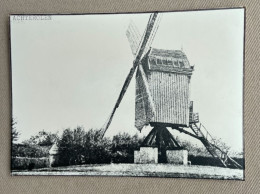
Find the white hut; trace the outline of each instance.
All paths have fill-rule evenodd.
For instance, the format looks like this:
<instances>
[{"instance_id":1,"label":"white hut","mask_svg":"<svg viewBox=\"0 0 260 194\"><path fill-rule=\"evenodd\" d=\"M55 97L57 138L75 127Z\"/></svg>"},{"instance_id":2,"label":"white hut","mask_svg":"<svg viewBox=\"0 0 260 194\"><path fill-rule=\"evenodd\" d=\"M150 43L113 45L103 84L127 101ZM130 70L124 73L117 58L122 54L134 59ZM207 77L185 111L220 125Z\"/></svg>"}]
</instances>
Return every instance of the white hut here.
<instances>
[{"instance_id":1,"label":"white hut","mask_svg":"<svg viewBox=\"0 0 260 194\"><path fill-rule=\"evenodd\" d=\"M56 166L58 162L59 156L59 149L57 143L54 143L49 151L49 159L50 167Z\"/></svg>"}]
</instances>

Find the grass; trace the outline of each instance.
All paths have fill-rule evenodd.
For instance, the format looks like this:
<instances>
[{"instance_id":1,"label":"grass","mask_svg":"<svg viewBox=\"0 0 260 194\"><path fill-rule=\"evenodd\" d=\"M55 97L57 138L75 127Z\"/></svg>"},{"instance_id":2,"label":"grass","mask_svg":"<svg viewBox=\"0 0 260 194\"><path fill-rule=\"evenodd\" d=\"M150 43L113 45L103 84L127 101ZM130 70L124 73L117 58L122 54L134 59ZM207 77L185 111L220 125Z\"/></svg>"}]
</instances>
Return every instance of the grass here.
<instances>
[{"instance_id":1,"label":"grass","mask_svg":"<svg viewBox=\"0 0 260 194\"><path fill-rule=\"evenodd\" d=\"M240 169L234 169L218 167L208 166L193 165L189 166L168 164L97 164L93 165L80 165L61 167L47 168L37 169L30 171L12 171L12 175L76 175L103 176L134 176L157 177L195 178L229 179L242 180L244 179L244 171Z\"/></svg>"}]
</instances>

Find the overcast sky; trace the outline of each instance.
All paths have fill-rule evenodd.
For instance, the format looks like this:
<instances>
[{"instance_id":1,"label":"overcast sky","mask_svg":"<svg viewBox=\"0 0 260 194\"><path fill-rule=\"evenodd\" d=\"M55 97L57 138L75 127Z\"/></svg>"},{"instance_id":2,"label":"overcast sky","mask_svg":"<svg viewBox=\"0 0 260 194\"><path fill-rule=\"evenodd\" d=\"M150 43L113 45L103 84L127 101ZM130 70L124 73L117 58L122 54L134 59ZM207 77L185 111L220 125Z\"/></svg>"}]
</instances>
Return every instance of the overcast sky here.
<instances>
[{"instance_id":1,"label":"overcast sky","mask_svg":"<svg viewBox=\"0 0 260 194\"><path fill-rule=\"evenodd\" d=\"M51 20L28 20L18 21L11 17L11 37L13 108L13 116L17 121L17 129L21 132L20 141L28 138L41 130L57 132L69 127L84 126L85 129L102 127L112 110L127 75L132 65L133 57L125 33L130 20L134 22L142 35L150 14L103 14L101 15L69 15L51 16ZM213 136L220 138L235 150L241 151L243 145L242 140L242 97L243 75L243 45L244 9L232 9L228 10L194 11L164 13L157 33L154 40L152 47L163 49L184 50L191 64L196 66L191 79L191 98L194 102L194 111L199 113L201 122ZM107 132L106 136L112 136L118 132L139 133L134 126L135 92L135 83L134 78L115 115L111 125ZM143 129L143 134L147 134L150 128ZM183 137L177 132L172 132L176 135Z\"/></svg>"}]
</instances>

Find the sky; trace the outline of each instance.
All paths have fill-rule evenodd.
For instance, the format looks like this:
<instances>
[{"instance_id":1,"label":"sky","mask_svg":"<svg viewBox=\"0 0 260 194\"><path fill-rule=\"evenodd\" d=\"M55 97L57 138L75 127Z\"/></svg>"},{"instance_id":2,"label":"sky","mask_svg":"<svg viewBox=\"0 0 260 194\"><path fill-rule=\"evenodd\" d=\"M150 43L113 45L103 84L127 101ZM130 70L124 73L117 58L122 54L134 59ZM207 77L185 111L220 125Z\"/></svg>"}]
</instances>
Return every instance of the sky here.
<instances>
[{"instance_id":1,"label":"sky","mask_svg":"<svg viewBox=\"0 0 260 194\"><path fill-rule=\"evenodd\" d=\"M109 116L114 106L134 59L126 35L126 30L131 20L135 23L142 35L149 19L149 13L137 14L67 15L53 15L47 19L34 19L20 20L11 15L11 41L13 116L17 122L16 128L21 132L20 141L24 140L42 130L61 133L63 129L82 126L86 129L102 127ZM220 138L235 151L242 151L243 145L243 59L244 9L227 9L221 10L174 12L165 12L162 17L161 22L151 47L162 49L183 50L187 56L190 64L196 66L191 79L191 98L194 102L194 112L198 112L202 123L214 137ZM135 102L135 82L134 77L107 131L106 136L111 137L120 132L127 132L131 134L139 133L134 126ZM146 135L152 128L146 127L140 135ZM185 135L172 130L173 134L185 139Z\"/></svg>"}]
</instances>

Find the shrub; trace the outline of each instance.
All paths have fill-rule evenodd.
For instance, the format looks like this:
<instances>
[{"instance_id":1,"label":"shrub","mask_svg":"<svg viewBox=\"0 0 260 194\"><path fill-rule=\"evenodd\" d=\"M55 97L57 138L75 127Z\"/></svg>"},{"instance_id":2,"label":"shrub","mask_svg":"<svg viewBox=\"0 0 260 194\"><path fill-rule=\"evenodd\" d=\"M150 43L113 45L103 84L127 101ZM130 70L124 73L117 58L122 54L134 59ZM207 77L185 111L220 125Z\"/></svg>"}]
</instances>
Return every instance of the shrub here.
<instances>
[{"instance_id":1,"label":"shrub","mask_svg":"<svg viewBox=\"0 0 260 194\"><path fill-rule=\"evenodd\" d=\"M211 156L199 156L189 155L188 158L189 161L191 161L191 164L193 165L197 165L214 166L218 166L223 167L223 165L218 158L215 158ZM242 158L232 158L237 162L243 167L244 167L244 159Z\"/></svg>"},{"instance_id":2,"label":"shrub","mask_svg":"<svg viewBox=\"0 0 260 194\"><path fill-rule=\"evenodd\" d=\"M78 127L73 130L69 129L65 129L59 142L58 141L60 159L59 160L59 165L71 165L89 163L109 163L111 160L111 141L107 138L102 138L100 130L95 130L91 129L88 131L86 133L82 127Z\"/></svg>"},{"instance_id":3,"label":"shrub","mask_svg":"<svg viewBox=\"0 0 260 194\"><path fill-rule=\"evenodd\" d=\"M51 146L43 146L27 144L27 143L25 144L13 144L12 147L12 157L20 157L37 158L48 157L49 151L49 150Z\"/></svg>"},{"instance_id":4,"label":"shrub","mask_svg":"<svg viewBox=\"0 0 260 194\"><path fill-rule=\"evenodd\" d=\"M59 160L59 165L89 164L108 163L112 162L119 163L132 163L134 159L134 150L138 149L142 141L137 135L131 136L129 134L125 133L122 134L120 133L114 136L112 141L108 138L102 138L102 134L100 130L90 129L86 133L82 127L78 127L72 130L70 129L65 129L59 142L58 143L60 159Z\"/></svg>"},{"instance_id":5,"label":"shrub","mask_svg":"<svg viewBox=\"0 0 260 194\"><path fill-rule=\"evenodd\" d=\"M49 159L45 157L41 158L37 158L19 157L14 157L12 158L12 162L11 169L14 170L31 170L35 168L41 168L48 167L49 165Z\"/></svg>"},{"instance_id":6,"label":"shrub","mask_svg":"<svg viewBox=\"0 0 260 194\"><path fill-rule=\"evenodd\" d=\"M92 129L87 132L86 133L85 137L84 150L84 154L86 163L110 163L111 161L111 149L112 145L111 144L111 140L108 138L102 138L102 134L100 130L94 130Z\"/></svg>"},{"instance_id":7,"label":"shrub","mask_svg":"<svg viewBox=\"0 0 260 194\"><path fill-rule=\"evenodd\" d=\"M113 137L111 150L112 154L112 161L115 163L133 163L134 161L134 150L140 149L139 148L143 140L142 138L138 138L138 135L131 136L127 133L119 133Z\"/></svg>"}]
</instances>

